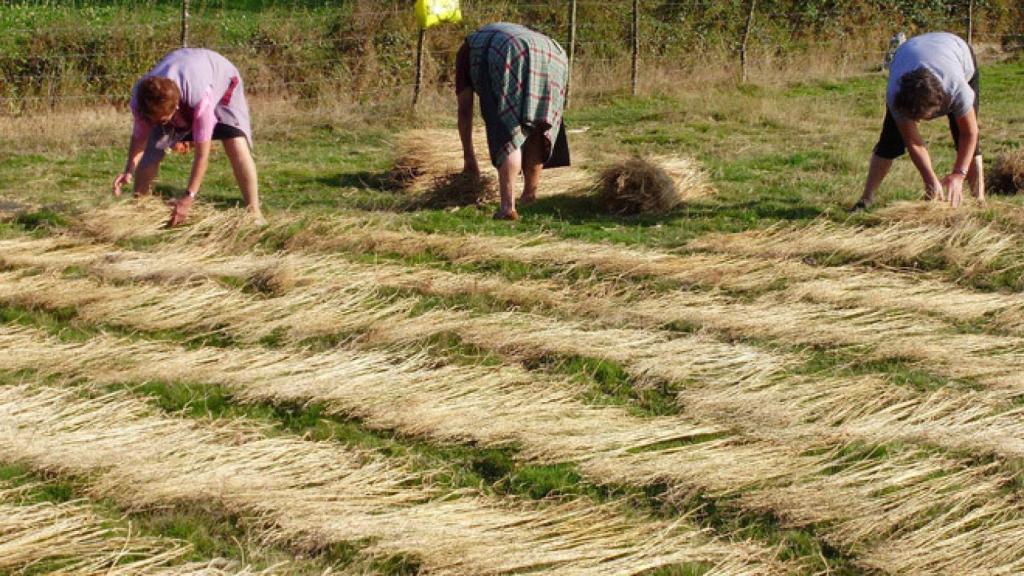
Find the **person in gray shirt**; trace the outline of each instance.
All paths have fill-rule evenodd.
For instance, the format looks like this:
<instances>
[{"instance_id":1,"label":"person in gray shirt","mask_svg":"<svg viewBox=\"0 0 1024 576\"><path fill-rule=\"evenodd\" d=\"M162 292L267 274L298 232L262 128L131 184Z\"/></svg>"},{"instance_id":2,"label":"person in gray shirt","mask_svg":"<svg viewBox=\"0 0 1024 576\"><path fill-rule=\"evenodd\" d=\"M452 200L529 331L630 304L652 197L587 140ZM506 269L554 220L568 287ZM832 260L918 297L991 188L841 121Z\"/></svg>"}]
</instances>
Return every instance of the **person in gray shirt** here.
<instances>
[{"instance_id":1,"label":"person in gray shirt","mask_svg":"<svg viewBox=\"0 0 1024 576\"><path fill-rule=\"evenodd\" d=\"M984 182L977 115L979 104L979 73L973 50L964 40L951 33L936 32L913 37L896 50L891 64L886 96L887 109L880 138L874 149L863 194L851 211L865 210L874 200L875 193L892 166L893 160L908 151L924 182L926 199L948 200L955 209L961 203L964 180L968 181L978 201L984 201ZM941 179L936 175L928 152L917 126L919 121L932 119L946 115L957 153L952 172Z\"/></svg>"}]
</instances>

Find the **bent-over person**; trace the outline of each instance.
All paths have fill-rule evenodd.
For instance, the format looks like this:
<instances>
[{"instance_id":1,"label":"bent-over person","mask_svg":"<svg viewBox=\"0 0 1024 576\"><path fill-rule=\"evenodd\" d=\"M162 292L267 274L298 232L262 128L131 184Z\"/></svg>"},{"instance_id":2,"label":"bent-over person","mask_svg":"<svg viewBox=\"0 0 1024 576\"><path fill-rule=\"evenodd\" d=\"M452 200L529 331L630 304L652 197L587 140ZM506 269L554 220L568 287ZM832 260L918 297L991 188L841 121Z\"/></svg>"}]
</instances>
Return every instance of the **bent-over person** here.
<instances>
[{"instance_id":1,"label":"bent-over person","mask_svg":"<svg viewBox=\"0 0 1024 576\"><path fill-rule=\"evenodd\" d=\"M113 194L120 196L123 186L132 182L134 175L134 192L136 196L148 194L168 149L189 141L195 147L192 168L185 195L174 202L169 226L178 225L186 219L206 173L213 140L221 140L246 205L258 225L265 223L260 208L256 169L251 153L252 133L249 114L241 77L236 67L219 53L198 47L173 50L133 86L130 106L135 120L126 164L123 172L116 177L113 186Z\"/></svg>"},{"instance_id":2,"label":"bent-over person","mask_svg":"<svg viewBox=\"0 0 1024 576\"><path fill-rule=\"evenodd\" d=\"M926 199L948 199L954 208L961 203L964 180L968 181L976 198L982 202L985 198L983 168L979 136L978 118L980 81L977 63L972 48L962 39L952 33L936 32L913 37L897 49L892 60L886 95L887 109L880 138L874 149L862 197L853 207L853 211L866 209L874 201L875 193L892 166L893 160L908 151L923 180ZM946 115L957 154L951 172L941 180L935 173L930 156L918 129L918 121L935 119Z\"/></svg>"},{"instance_id":3,"label":"bent-over person","mask_svg":"<svg viewBox=\"0 0 1024 576\"><path fill-rule=\"evenodd\" d=\"M568 166L569 162L563 119L568 73L568 59L560 45L549 37L519 25L506 23L493 23L485 26L468 35L457 55L455 78L458 107L458 127L464 155L464 171L479 174L472 138L474 93L479 96L481 114L484 120L491 163L498 169L501 204L494 217L498 219L516 220L515 182L520 172L524 174L524 188L520 201L525 204L536 200L542 167Z\"/></svg>"}]
</instances>

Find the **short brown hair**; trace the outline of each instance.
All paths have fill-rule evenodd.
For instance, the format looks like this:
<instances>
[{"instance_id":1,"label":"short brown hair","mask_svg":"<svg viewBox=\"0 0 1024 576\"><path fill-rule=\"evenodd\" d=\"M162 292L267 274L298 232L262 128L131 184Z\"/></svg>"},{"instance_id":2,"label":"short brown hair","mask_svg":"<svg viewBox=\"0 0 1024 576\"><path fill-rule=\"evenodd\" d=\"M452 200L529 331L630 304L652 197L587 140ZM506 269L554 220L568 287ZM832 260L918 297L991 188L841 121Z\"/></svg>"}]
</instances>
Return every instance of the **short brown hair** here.
<instances>
[{"instance_id":1,"label":"short brown hair","mask_svg":"<svg viewBox=\"0 0 1024 576\"><path fill-rule=\"evenodd\" d=\"M946 106L948 98L938 77L926 68L921 67L901 76L899 83L899 87L894 99L894 107L897 113L913 120L930 119L938 115L942 109Z\"/></svg>"},{"instance_id":2,"label":"short brown hair","mask_svg":"<svg viewBox=\"0 0 1024 576\"><path fill-rule=\"evenodd\" d=\"M173 113L179 102L181 95L178 87L171 79L158 77L150 77L142 80L138 87L136 99L139 114L143 117L150 120L159 120Z\"/></svg>"}]
</instances>

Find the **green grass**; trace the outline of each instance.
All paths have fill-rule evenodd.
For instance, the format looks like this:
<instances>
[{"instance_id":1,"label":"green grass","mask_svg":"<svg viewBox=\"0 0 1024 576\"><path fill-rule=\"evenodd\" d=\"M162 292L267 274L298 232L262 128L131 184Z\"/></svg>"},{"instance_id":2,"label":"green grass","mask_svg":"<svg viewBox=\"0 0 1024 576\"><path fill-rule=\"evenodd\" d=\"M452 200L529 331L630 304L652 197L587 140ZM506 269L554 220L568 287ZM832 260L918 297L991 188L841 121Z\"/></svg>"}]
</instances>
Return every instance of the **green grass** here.
<instances>
[{"instance_id":1,"label":"green grass","mask_svg":"<svg viewBox=\"0 0 1024 576\"><path fill-rule=\"evenodd\" d=\"M118 529L135 537L159 537L186 543L192 548L181 561L200 562L221 558L247 564L256 570L279 566L287 560L289 575L318 575L328 569L348 565L359 560L359 553L362 543L340 543L318 550L291 550L259 541L259 529L243 518L222 514L206 507L187 505L171 508L164 507L147 510L128 509L111 499L96 499L89 493L89 478L61 476L38 471L23 464L0 462L0 479L5 485L25 488L17 503L23 505L77 501L88 502L89 507L107 527ZM61 567L60 563L54 562L50 564L30 567L25 574L43 574ZM379 573L394 576L407 574L397 569L382 569ZM383 567L399 559L385 558L378 561ZM127 555L121 561L126 562L139 559Z\"/></svg>"},{"instance_id":2,"label":"green grass","mask_svg":"<svg viewBox=\"0 0 1024 576\"><path fill-rule=\"evenodd\" d=\"M491 207L398 213L393 224L421 231L499 236L546 233L565 238L674 249L706 233L746 231L782 223L804 224L821 217L847 223L844 208L857 198L881 117L882 76L864 76L838 81L815 81L736 89L719 87L633 99L614 98L570 110L569 125L590 129L577 140L596 161L622 153L683 153L695 155L706 166L719 194L662 217L615 217L602 214L591 199L582 197L549 198L521 211L524 219L514 225L490 220ZM775 517L741 512L730 499L697 495L683 503L665 501L665 487L602 486L587 482L573 463L535 464L518 459L516 447L487 448L465 444L443 445L368 427L364 422L333 413L324 405L241 403L227 389L200 382L147 382L122 385L165 411L202 419L248 418L267 425L271 433L340 443L411 461L418 471L442 470L429 481L447 490L474 489L493 495L530 499L578 497L600 502L625 500L634 513L673 518L685 513L714 531L783 546L782 558L799 560L810 574L829 566L834 574L861 574L851 557L828 546L813 528L788 530ZM257 125L257 157L264 200L271 218L285 213L308 216L307 223L325 214L391 212L398 203L394 192L383 187L383 176L390 163L395 128L425 124L453 127L452 118L387 119L384 127L365 120L348 123L298 115L287 127ZM7 146L0 150L0 199L31 207L9 215L0 211L0 236L59 234L75 211L97 204L123 161L123 133L82 146L56 147L44 153ZM585 356L542 355L525 361L528 368L566 377L583 385L587 403L622 405L641 417L679 412L672 385L638 387L623 365ZM792 347L753 338L745 343L805 353L808 360L791 372L796 375L834 377L881 374L895 384L927 392L945 387L976 389L978 383L940 378L905 357L869 359L846 349ZM236 539L246 542L248 526L241 520L198 509L133 512L129 517L152 533L181 537L196 546L196 559L218 555L238 558ZM1020 60L984 66L983 138L990 155L1019 145L1024 112L1014 92L1024 74ZM41 328L68 341L82 341L105 331L133 338L170 340L192 346L231 346L237 343L223 335L199 338L188 330L145 335L120 327L83 323L73 309L46 310L0 305L0 322ZM426 250L413 255L342 252L346 258L366 263L384 260L403 265L431 266L455 272L490 272L510 280L552 278L562 269L501 259L481 264L455 263ZM238 193L223 153L216 153L201 197L222 208L238 204ZM487 366L502 362L498 356L443 333L422 343L453 360ZM419 296L418 312L455 307L475 313L505 310L509 304L484 296ZM64 501L86 495L87 479L44 477L31 497L40 501ZM919 196L919 181L908 160L899 163L882 190L882 202ZM183 190L190 159L172 156L163 168L161 193L170 196ZM969 280L973 286L997 290L1020 289L1021 277L1016 271L992 270ZM937 166L947 166L952 158L941 121L925 126ZM321 551L311 566L353 562L362 543L352 543ZM883 458L903 447L850 445L848 460ZM382 558L375 568L389 574L416 573L416 558ZM341 334L302 343L314 349L332 349L355 335ZM280 248L304 223L264 238L263 249ZM630 278L628 282L654 291L675 290L680 286L649 278ZM920 259L916 267L957 274L941 256ZM16 464L0 465L0 480L31 477L32 472ZM708 566L694 565L650 572L661 576L705 573ZM1005 464L1011 491L1020 491L1020 462ZM128 240L124 246L145 249L158 239ZM848 262L835 255L814 261L818 266ZM965 324L956 328L967 333L987 330L983 324ZM569 279L585 279L595 272L585 268L572 271ZM691 333L700 327L679 323L666 329ZM1011 230L1012 222L993 213L992 222ZM285 345L274 335L260 344L270 347ZM238 279L225 278L223 285L244 290ZM870 215L849 221L871 225ZM687 443L714 440L709 436L682 441Z\"/></svg>"},{"instance_id":3,"label":"green grass","mask_svg":"<svg viewBox=\"0 0 1024 576\"><path fill-rule=\"evenodd\" d=\"M372 430L359 420L335 415L318 403L299 405L255 403L238 404L228 390L216 385L180 382L150 382L145 384L116 386L112 389L129 389L148 398L162 410L195 418L234 419L241 417L266 424L277 433L317 441L331 441L408 461L415 472L428 473L431 485L449 490L472 489L495 496L511 496L538 501L553 501L567 497L582 497L598 503L618 502L631 504L629 514L643 514L668 518L692 514L704 524L781 546L783 559L800 561L812 568L826 560L838 574L856 574L849 559L839 551L822 545L815 537L813 529L784 529L769 515L754 515L741 512L730 506L726 500L716 500L697 495L690 501L669 502L663 498L665 486L636 487L623 485L597 485L586 481L573 463L533 464L517 459L515 447L500 449L458 445L440 445L382 430ZM671 567L650 573L660 576L674 576L678 574L703 574L710 566L697 564ZM688 443L712 440L713 434L688 441ZM401 570L404 564L394 565L392 560L384 564Z\"/></svg>"}]
</instances>

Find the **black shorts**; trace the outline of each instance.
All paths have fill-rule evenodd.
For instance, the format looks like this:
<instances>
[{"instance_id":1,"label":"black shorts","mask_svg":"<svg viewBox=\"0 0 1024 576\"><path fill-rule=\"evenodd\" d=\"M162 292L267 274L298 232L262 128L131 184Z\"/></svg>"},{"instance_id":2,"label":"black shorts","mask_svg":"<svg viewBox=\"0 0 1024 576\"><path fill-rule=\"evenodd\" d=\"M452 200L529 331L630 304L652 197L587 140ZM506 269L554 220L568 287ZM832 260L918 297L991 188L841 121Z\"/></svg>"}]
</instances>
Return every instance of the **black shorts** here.
<instances>
[{"instance_id":1,"label":"black shorts","mask_svg":"<svg viewBox=\"0 0 1024 576\"><path fill-rule=\"evenodd\" d=\"M906 146L890 110L887 107L881 135L874 149L874 155L887 159L894 159L906 153ZM980 105L980 72L977 65L977 61L972 48L972 58L974 59L975 73L969 81L969 85L975 94L973 108L977 116ZM956 117L952 114L947 115L954 148L958 148L959 138L959 130ZM982 156L980 137L975 150L975 156Z\"/></svg>"},{"instance_id":2,"label":"black shorts","mask_svg":"<svg viewBox=\"0 0 1024 576\"><path fill-rule=\"evenodd\" d=\"M172 134L168 136L168 131L160 126L156 126L152 130L139 166L144 167L160 163L166 157L168 142L160 143L165 137L170 137L172 142L193 142L193 136L191 130L183 136L179 134ZM212 140L225 140L237 138L246 138L246 134L239 128L217 122L212 133Z\"/></svg>"},{"instance_id":3,"label":"black shorts","mask_svg":"<svg viewBox=\"0 0 1024 576\"><path fill-rule=\"evenodd\" d=\"M212 134L212 140L224 140L242 137L242 139L246 137L245 133L237 127L224 124L218 122L215 125ZM181 140L185 142L193 142L193 134L190 132Z\"/></svg>"}]
</instances>

